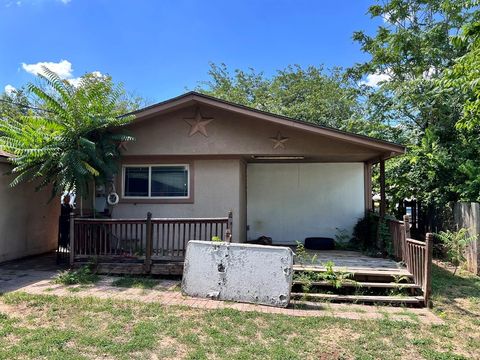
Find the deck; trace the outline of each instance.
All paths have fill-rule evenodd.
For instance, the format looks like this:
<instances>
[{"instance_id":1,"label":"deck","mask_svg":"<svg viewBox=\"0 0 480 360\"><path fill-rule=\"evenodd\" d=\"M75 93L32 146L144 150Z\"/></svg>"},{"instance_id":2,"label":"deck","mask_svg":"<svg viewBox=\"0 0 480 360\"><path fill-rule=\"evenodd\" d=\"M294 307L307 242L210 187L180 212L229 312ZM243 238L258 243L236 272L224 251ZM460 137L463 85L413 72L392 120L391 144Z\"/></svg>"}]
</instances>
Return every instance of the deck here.
<instances>
[{"instance_id":1,"label":"deck","mask_svg":"<svg viewBox=\"0 0 480 360\"><path fill-rule=\"evenodd\" d=\"M334 263L333 270L369 275L380 274L385 274L399 276L409 276L411 275L409 271L399 263L395 262L394 260L383 258L377 258L365 255L360 252L355 251L333 250L307 250L308 256L315 259L314 263L310 262L300 263L297 258L295 261L294 269L298 270L319 269L325 269L323 265L329 261Z\"/></svg>"}]
</instances>

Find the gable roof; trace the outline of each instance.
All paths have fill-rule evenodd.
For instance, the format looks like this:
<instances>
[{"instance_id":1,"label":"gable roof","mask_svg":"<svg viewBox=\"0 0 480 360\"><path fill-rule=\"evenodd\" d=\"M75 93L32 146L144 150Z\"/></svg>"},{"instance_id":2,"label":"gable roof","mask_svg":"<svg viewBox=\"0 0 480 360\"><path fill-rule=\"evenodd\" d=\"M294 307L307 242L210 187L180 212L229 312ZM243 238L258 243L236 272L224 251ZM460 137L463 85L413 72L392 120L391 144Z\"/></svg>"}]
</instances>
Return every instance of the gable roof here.
<instances>
[{"instance_id":1,"label":"gable roof","mask_svg":"<svg viewBox=\"0 0 480 360\"><path fill-rule=\"evenodd\" d=\"M329 127L309 122L271 113L242 105L231 102L193 91L181 95L132 112L125 115L135 115L135 122L151 118L160 114L175 110L189 105L202 104L222 109L247 116L274 123L319 134L334 139L351 143L373 149L382 153L384 159L403 154L405 153L405 147L399 144L382 140L367 136L344 131Z\"/></svg>"}]
</instances>

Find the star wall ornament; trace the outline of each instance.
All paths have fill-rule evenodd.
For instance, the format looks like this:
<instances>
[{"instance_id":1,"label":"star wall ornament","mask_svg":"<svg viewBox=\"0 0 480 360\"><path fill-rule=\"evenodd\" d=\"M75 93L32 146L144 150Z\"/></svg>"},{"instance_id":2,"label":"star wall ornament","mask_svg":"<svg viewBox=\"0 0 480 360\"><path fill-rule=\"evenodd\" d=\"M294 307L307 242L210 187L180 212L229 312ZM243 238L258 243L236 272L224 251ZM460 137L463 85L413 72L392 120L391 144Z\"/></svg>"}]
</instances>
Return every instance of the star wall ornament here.
<instances>
[{"instance_id":1,"label":"star wall ornament","mask_svg":"<svg viewBox=\"0 0 480 360\"><path fill-rule=\"evenodd\" d=\"M277 148L285 149L286 147L285 143L290 139L287 137L283 137L279 131L276 136L277 137L270 137L270 141L271 139L273 143L273 149L279 149Z\"/></svg>"},{"instance_id":2,"label":"star wall ornament","mask_svg":"<svg viewBox=\"0 0 480 360\"><path fill-rule=\"evenodd\" d=\"M191 118L184 118L185 121L191 126L190 131L188 135L190 137L198 133L202 134L206 137L208 137L207 128L206 128L208 124L212 121L213 121L213 118L207 118L202 116L199 109L197 109L195 115L195 117Z\"/></svg>"}]
</instances>

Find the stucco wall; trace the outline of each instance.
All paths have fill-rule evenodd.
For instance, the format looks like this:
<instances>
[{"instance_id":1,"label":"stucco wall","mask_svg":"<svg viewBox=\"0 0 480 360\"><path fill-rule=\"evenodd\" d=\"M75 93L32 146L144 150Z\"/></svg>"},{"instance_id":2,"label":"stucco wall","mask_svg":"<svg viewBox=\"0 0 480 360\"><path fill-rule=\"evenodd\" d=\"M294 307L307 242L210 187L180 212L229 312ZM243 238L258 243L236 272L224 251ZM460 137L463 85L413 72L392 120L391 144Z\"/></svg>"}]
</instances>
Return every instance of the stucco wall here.
<instances>
[{"instance_id":1,"label":"stucco wall","mask_svg":"<svg viewBox=\"0 0 480 360\"><path fill-rule=\"evenodd\" d=\"M301 164L248 164L247 171L247 193L248 221L249 230L247 235L249 239L255 239L262 235L272 237L274 243L293 244L297 241L303 242L306 237L334 237L336 233L336 228L345 229L350 233L358 219L364 215L365 208L364 187L364 166L360 163L303 163Z\"/></svg>"},{"instance_id":2,"label":"stucco wall","mask_svg":"<svg viewBox=\"0 0 480 360\"><path fill-rule=\"evenodd\" d=\"M245 213L244 203L241 199L244 187L240 184L242 176L243 161L236 159L231 160L193 160L193 167L194 199L193 203L166 204L156 203L120 203L113 208L112 217L117 218L144 218L149 210L154 217L178 217L182 218L197 217L226 217L229 210L233 211L233 242L245 241L245 219L243 214Z\"/></svg>"},{"instance_id":3,"label":"stucco wall","mask_svg":"<svg viewBox=\"0 0 480 360\"><path fill-rule=\"evenodd\" d=\"M129 130L136 136L136 142L128 144L125 155L254 155L258 154L281 155L303 155L311 157L315 156L316 160L339 161L356 161L361 158L379 155L370 149L344 141L337 140L309 132L256 119L238 115L218 109L203 106L200 109L202 116L214 119L206 126L208 137L198 133L189 138L190 126L184 119L194 116L196 107L192 106L153 118L144 120L129 126ZM273 149L271 137L276 137L279 131L283 137L288 137L285 149L279 148Z\"/></svg>"},{"instance_id":4,"label":"stucco wall","mask_svg":"<svg viewBox=\"0 0 480 360\"><path fill-rule=\"evenodd\" d=\"M24 184L18 187L12 188L8 185L11 181L11 177L3 175L9 170L9 165L4 163L0 163L0 262L47 252L55 249L57 245L58 218L60 205L58 201L54 200L48 203L50 195L49 191L36 192L33 184Z\"/></svg>"}]
</instances>

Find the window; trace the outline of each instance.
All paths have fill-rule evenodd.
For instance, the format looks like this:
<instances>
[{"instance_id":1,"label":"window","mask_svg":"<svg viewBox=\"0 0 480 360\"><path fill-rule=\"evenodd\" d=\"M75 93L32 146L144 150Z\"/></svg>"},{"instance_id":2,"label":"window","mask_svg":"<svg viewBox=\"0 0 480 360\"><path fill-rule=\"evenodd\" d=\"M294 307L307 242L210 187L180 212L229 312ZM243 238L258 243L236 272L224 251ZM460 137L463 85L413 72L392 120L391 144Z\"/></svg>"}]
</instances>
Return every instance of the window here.
<instances>
[{"instance_id":1,"label":"window","mask_svg":"<svg viewBox=\"0 0 480 360\"><path fill-rule=\"evenodd\" d=\"M127 198L189 198L189 169L188 165L152 165L130 166L124 166L123 177L124 188L123 196Z\"/></svg>"}]
</instances>

